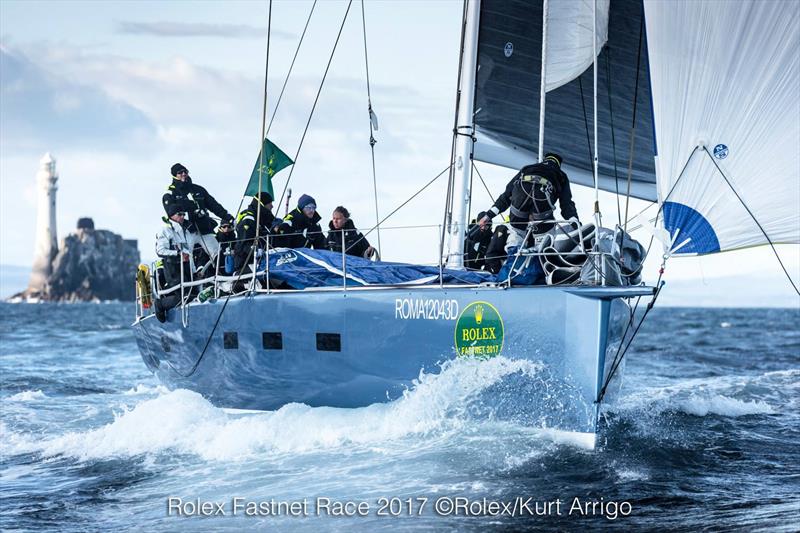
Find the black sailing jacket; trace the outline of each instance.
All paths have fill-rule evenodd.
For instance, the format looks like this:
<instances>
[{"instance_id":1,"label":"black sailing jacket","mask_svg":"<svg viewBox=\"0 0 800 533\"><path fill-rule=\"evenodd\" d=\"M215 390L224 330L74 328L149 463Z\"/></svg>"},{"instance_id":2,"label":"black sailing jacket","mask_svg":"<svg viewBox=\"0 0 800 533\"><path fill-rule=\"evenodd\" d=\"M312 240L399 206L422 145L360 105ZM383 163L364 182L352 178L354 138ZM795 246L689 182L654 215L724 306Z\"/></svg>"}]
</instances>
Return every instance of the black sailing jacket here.
<instances>
[{"instance_id":1,"label":"black sailing jacket","mask_svg":"<svg viewBox=\"0 0 800 533\"><path fill-rule=\"evenodd\" d=\"M344 237L346 254L360 257L364 257L365 252L370 246L369 242L356 228L352 220L348 218L341 230L336 230L333 225L333 221L329 222L329 231L327 235L327 248L334 252L342 252L342 233L344 233Z\"/></svg>"},{"instance_id":2,"label":"black sailing jacket","mask_svg":"<svg viewBox=\"0 0 800 533\"><path fill-rule=\"evenodd\" d=\"M166 212L171 205L177 205L180 211L187 213L187 218L190 223L190 229L195 232L204 235L212 233L217 224L209 215L209 211L225 222L233 223L233 217L208 192L205 188L192 182L189 176L184 182L174 178L161 199Z\"/></svg>"}]
</instances>

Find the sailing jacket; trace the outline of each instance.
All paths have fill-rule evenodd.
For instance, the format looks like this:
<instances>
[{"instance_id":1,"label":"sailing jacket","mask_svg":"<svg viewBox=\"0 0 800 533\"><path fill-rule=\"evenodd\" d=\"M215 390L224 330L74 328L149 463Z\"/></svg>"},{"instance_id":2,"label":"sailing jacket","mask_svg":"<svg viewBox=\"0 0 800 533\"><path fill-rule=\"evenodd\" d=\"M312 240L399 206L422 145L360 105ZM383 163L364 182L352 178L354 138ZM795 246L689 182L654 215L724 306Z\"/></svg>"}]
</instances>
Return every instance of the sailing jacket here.
<instances>
[{"instance_id":1,"label":"sailing jacket","mask_svg":"<svg viewBox=\"0 0 800 533\"><path fill-rule=\"evenodd\" d=\"M509 219L513 227L524 231L529 221L550 220L554 218L555 201L558 201L563 219L577 218L577 211L572 198L569 181L567 176L554 161L548 159L540 163L525 166L513 177L487 214L491 218L510 208ZM552 224L542 226L541 231L547 231Z\"/></svg>"},{"instance_id":2,"label":"sailing jacket","mask_svg":"<svg viewBox=\"0 0 800 533\"><path fill-rule=\"evenodd\" d=\"M274 246L278 247L297 248L304 247L318 249L326 249L326 242L319 222L321 218L317 211L312 218L307 217L299 208L295 208L283 219L283 223L278 226L277 231L278 236L273 239Z\"/></svg>"},{"instance_id":3,"label":"sailing jacket","mask_svg":"<svg viewBox=\"0 0 800 533\"><path fill-rule=\"evenodd\" d=\"M217 224L209 215L209 211L217 216L224 222L233 223L233 217L202 186L193 183L188 175L185 182L174 178L162 198L163 207L169 214L169 206L176 205L180 211L187 213L190 230L205 235L212 233Z\"/></svg>"},{"instance_id":4,"label":"sailing jacket","mask_svg":"<svg viewBox=\"0 0 800 533\"><path fill-rule=\"evenodd\" d=\"M480 270L486 265L486 255L493 233L489 226L484 230L477 229L477 221L470 224L465 240L464 251L464 265L466 268Z\"/></svg>"},{"instance_id":5,"label":"sailing jacket","mask_svg":"<svg viewBox=\"0 0 800 533\"><path fill-rule=\"evenodd\" d=\"M188 223L180 224L165 217L161 217L165 224L157 235L156 240L156 254L164 260L163 264L165 268L167 279L171 284L180 279L180 270L181 254L185 253L189 255L188 268L184 266L184 276L189 276L194 270L193 252L195 245L201 243L201 236L188 230Z\"/></svg>"},{"instance_id":6,"label":"sailing jacket","mask_svg":"<svg viewBox=\"0 0 800 533\"><path fill-rule=\"evenodd\" d=\"M235 259L235 269L239 270L248 259L252 260L250 253L251 248L255 239L263 239L271 233L270 229L275 218L271 211L260 207L257 200L253 199L247 209L240 213L237 219L236 231L237 241L234 249ZM257 210L260 208L261 212L259 217ZM257 222L258 218L258 228L256 228ZM260 246L264 243L259 242Z\"/></svg>"},{"instance_id":7,"label":"sailing jacket","mask_svg":"<svg viewBox=\"0 0 800 533\"><path fill-rule=\"evenodd\" d=\"M366 238L357 230L352 220L347 219L342 229L338 230L333 227L333 221L329 222L329 231L327 235L327 248L331 251L341 253L342 249L342 234L344 234L345 253L352 256L364 257L370 245Z\"/></svg>"}]
</instances>

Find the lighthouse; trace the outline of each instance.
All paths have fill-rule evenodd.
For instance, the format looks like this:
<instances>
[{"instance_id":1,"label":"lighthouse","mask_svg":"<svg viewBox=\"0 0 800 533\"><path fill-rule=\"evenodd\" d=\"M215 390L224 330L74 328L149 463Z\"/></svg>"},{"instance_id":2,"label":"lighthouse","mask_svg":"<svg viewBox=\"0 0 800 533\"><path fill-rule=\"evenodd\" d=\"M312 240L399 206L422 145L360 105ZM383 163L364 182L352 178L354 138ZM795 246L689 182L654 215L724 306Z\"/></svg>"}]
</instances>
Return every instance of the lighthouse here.
<instances>
[{"instance_id":1,"label":"lighthouse","mask_svg":"<svg viewBox=\"0 0 800 533\"><path fill-rule=\"evenodd\" d=\"M58 176L56 172L56 161L48 151L40 161L40 166L36 176L38 201L37 214L35 254L28 290L29 293L41 293L45 291L48 278L52 271L52 262L58 251L56 223L56 196Z\"/></svg>"}]
</instances>

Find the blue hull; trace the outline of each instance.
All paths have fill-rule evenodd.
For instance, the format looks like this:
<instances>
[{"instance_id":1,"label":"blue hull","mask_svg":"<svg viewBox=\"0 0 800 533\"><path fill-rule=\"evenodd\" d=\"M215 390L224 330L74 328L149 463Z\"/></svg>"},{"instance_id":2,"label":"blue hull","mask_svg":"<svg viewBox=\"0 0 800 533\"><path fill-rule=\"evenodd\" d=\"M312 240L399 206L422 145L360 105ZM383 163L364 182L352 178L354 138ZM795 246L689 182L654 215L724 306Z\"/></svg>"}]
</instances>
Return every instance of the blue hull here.
<instances>
[{"instance_id":1,"label":"blue hull","mask_svg":"<svg viewBox=\"0 0 800 533\"><path fill-rule=\"evenodd\" d=\"M457 357L459 352L543 362L548 376L548 395L537 401L553 403L552 414L543 420L548 426L571 431L595 433L598 413L596 398L630 314L624 298L651 293L649 288L533 287L497 288L431 287L396 287L347 290L310 290L261 294L231 298L220 318L224 299L188 305L188 324L184 328L178 308L170 311L164 324L149 315L133 324L144 362L167 387L195 390L219 407L270 410L295 401L312 406L358 407L399 398L421 372L438 373L442 362Z\"/></svg>"}]
</instances>

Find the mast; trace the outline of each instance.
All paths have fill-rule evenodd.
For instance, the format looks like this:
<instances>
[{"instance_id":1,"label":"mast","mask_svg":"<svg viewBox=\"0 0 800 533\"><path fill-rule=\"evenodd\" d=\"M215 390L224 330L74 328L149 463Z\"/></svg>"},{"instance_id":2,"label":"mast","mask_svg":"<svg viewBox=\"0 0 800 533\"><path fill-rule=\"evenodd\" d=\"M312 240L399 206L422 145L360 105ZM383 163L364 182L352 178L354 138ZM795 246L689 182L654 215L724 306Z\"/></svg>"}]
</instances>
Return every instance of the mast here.
<instances>
[{"instance_id":1,"label":"mast","mask_svg":"<svg viewBox=\"0 0 800 533\"><path fill-rule=\"evenodd\" d=\"M453 204L453 216L449 231L447 267L454 269L463 269L464 240L466 233L469 199L470 195L469 184L471 174L474 127L474 101L480 10L480 0L465 0L467 4L461 75L459 82L459 96L455 146Z\"/></svg>"}]
</instances>

